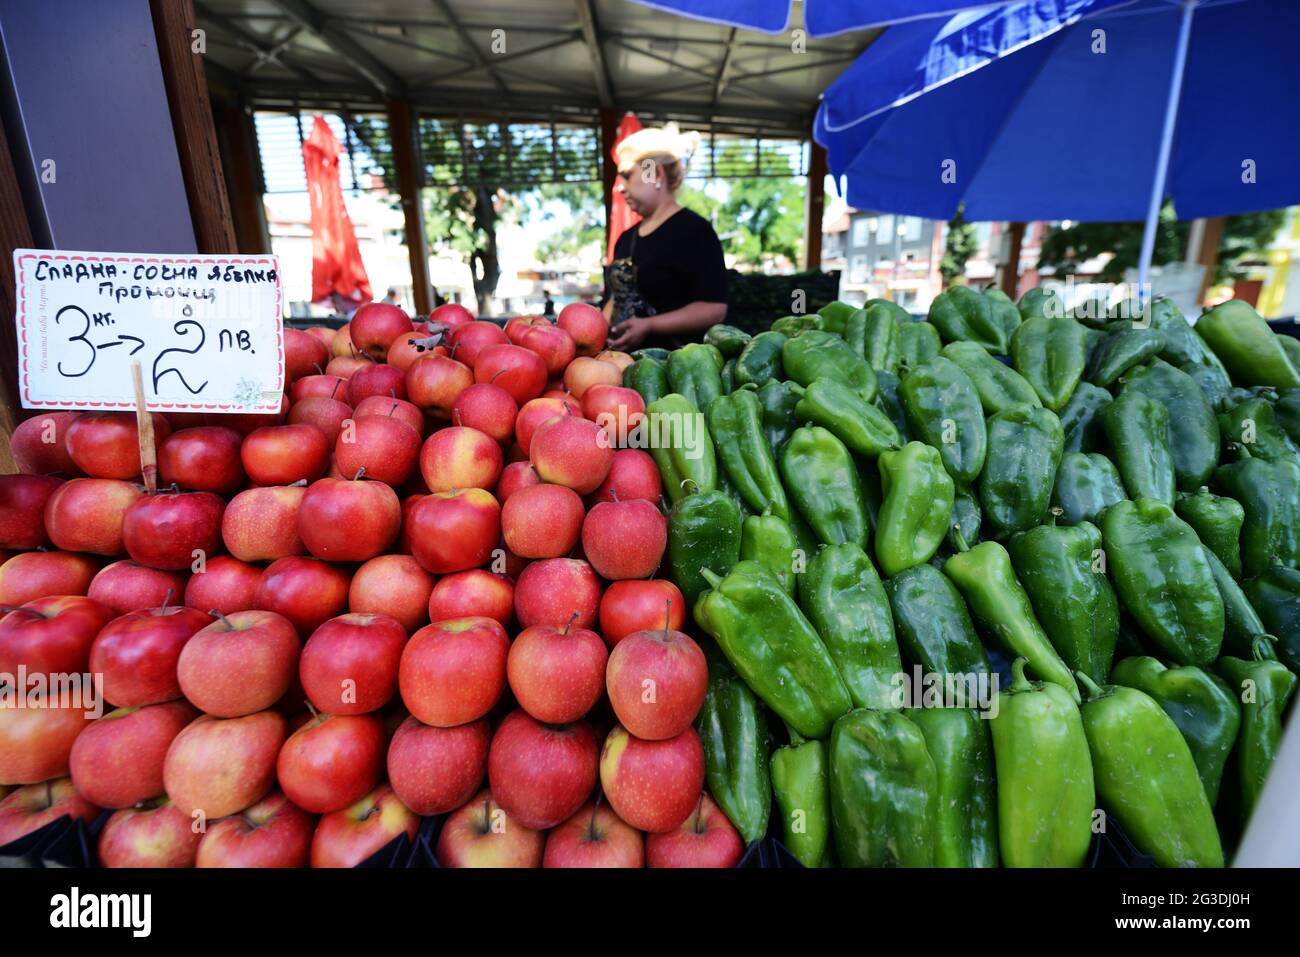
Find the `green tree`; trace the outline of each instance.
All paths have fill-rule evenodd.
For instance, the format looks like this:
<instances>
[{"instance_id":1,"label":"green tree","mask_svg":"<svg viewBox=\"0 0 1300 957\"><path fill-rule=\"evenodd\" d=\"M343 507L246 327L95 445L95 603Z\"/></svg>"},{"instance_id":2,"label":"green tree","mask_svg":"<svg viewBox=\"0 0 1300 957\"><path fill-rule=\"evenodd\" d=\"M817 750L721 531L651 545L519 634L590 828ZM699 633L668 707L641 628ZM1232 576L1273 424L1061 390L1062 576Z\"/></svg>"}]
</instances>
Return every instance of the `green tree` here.
<instances>
[{"instance_id":1,"label":"green tree","mask_svg":"<svg viewBox=\"0 0 1300 957\"><path fill-rule=\"evenodd\" d=\"M952 219L948 222L945 237L945 250L940 262L939 268L945 287L964 275L966 263L977 250L977 237L975 227L964 220L964 204L960 204Z\"/></svg>"},{"instance_id":2,"label":"green tree","mask_svg":"<svg viewBox=\"0 0 1300 957\"><path fill-rule=\"evenodd\" d=\"M1111 256L1099 275L1101 282L1121 282L1126 270L1137 267L1140 256L1144 224L1140 222L1091 222L1074 224L1067 228L1055 227L1045 236L1040 253L1039 269L1053 269L1058 274L1076 273L1083 262L1107 254ZM1245 277L1244 261L1257 256L1267 247L1284 223L1285 210L1276 210L1226 217L1213 284ZM1152 262L1157 265L1183 259L1191 224L1177 219L1172 203L1166 202L1160 211Z\"/></svg>"}]
</instances>

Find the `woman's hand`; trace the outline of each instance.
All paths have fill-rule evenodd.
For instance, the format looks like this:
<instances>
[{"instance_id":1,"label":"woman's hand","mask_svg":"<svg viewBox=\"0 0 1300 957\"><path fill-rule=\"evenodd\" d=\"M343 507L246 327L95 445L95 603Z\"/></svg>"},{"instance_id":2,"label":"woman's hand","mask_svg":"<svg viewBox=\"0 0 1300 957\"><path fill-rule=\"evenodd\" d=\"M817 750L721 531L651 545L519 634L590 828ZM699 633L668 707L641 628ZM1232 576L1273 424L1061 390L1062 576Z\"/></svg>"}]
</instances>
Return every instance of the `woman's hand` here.
<instances>
[{"instance_id":1,"label":"woman's hand","mask_svg":"<svg viewBox=\"0 0 1300 957\"><path fill-rule=\"evenodd\" d=\"M633 317L622 322L614 331L613 337L608 341L607 348L619 351L628 351L637 347L649 337L654 330L654 324L653 317Z\"/></svg>"}]
</instances>

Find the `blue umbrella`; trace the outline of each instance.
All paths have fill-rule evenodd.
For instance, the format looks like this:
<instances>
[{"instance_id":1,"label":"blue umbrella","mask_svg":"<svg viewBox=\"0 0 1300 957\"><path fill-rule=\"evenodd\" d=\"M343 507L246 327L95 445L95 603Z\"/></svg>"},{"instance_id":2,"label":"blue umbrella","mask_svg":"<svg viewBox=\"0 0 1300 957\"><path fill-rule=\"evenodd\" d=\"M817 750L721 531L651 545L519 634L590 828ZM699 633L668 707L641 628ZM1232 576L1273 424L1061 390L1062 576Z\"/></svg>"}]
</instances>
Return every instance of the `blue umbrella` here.
<instances>
[{"instance_id":1,"label":"blue umbrella","mask_svg":"<svg viewBox=\"0 0 1300 957\"><path fill-rule=\"evenodd\" d=\"M1293 0L1038 0L958 13L946 19L913 21L889 29L825 91L813 135L827 149L831 173L848 176L847 199L854 206L941 219L950 218L961 202L970 220L1147 220L1138 279L1145 286L1161 201L1169 195L1180 218L1195 218L1278 208L1300 202L1300 72L1293 62L1300 47L1300 6Z\"/></svg>"},{"instance_id":2,"label":"blue umbrella","mask_svg":"<svg viewBox=\"0 0 1300 957\"><path fill-rule=\"evenodd\" d=\"M804 0L806 26L810 35L820 37L871 27L887 25L949 14L963 10L988 7L1013 0ZM783 32L790 21L792 0L633 0L642 5L709 22L752 29L773 34Z\"/></svg>"}]
</instances>

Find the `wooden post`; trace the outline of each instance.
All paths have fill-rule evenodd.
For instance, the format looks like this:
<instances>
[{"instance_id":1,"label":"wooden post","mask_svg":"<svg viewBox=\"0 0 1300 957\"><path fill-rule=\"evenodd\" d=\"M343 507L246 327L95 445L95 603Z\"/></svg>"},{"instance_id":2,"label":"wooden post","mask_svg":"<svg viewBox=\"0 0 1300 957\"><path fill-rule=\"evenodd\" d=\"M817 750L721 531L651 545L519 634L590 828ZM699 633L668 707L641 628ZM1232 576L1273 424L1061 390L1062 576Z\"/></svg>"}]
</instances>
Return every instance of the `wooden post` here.
<instances>
[{"instance_id":1,"label":"wooden post","mask_svg":"<svg viewBox=\"0 0 1300 957\"><path fill-rule=\"evenodd\" d=\"M1213 280L1213 276L1218 264L1220 247L1222 242L1225 224L1225 217L1206 218L1198 261L1206 267L1197 297L1198 304L1203 303Z\"/></svg>"},{"instance_id":2,"label":"wooden post","mask_svg":"<svg viewBox=\"0 0 1300 957\"><path fill-rule=\"evenodd\" d=\"M185 183L198 251L202 253L233 253L238 248L204 71L202 55L193 51L196 17L192 0L150 0L158 51L183 178Z\"/></svg>"},{"instance_id":3,"label":"wooden post","mask_svg":"<svg viewBox=\"0 0 1300 957\"><path fill-rule=\"evenodd\" d=\"M1026 225L1024 222L1013 222L1008 225L1010 238L1007 262L1002 265L999 286L1004 293L1015 302L1018 298L1017 293L1018 289L1021 252Z\"/></svg>"},{"instance_id":4,"label":"wooden post","mask_svg":"<svg viewBox=\"0 0 1300 957\"><path fill-rule=\"evenodd\" d=\"M15 277L12 250L16 248L32 248L34 243L4 130L0 125L0 242L6 253L0 256L0 436L0 473L9 474L18 471L11 452L9 439L20 418L20 403L17 388L18 363L15 325L16 301Z\"/></svg>"},{"instance_id":5,"label":"wooden post","mask_svg":"<svg viewBox=\"0 0 1300 957\"><path fill-rule=\"evenodd\" d=\"M263 199L263 187L251 115L241 103L231 102L219 106L220 129L226 171L229 178L228 186L238 251L245 254L266 254L271 252Z\"/></svg>"},{"instance_id":6,"label":"wooden post","mask_svg":"<svg viewBox=\"0 0 1300 957\"><path fill-rule=\"evenodd\" d=\"M602 262L604 258L604 251L609 249L611 238L612 192L617 172L617 166L613 158L612 152L619 122L619 115L613 109L602 109L599 114L600 124L600 135L602 194L605 216L605 240L602 252Z\"/></svg>"},{"instance_id":7,"label":"wooden post","mask_svg":"<svg viewBox=\"0 0 1300 957\"><path fill-rule=\"evenodd\" d=\"M822 227L824 208L825 178L827 174L827 159L825 149L814 142L810 142L810 159L805 209L805 236L804 269L808 271L818 271L821 267L822 239Z\"/></svg>"},{"instance_id":8,"label":"wooden post","mask_svg":"<svg viewBox=\"0 0 1300 957\"><path fill-rule=\"evenodd\" d=\"M157 491L157 473L155 437L151 415L146 408L141 366L139 360L132 360L130 366L135 397L137 425L137 432L142 478L147 494L152 495Z\"/></svg>"},{"instance_id":9,"label":"wooden post","mask_svg":"<svg viewBox=\"0 0 1300 957\"><path fill-rule=\"evenodd\" d=\"M422 210L417 143L417 125L412 113L410 101L406 99L392 99L388 105L389 129L392 143L395 173L405 220L405 239L408 250L415 308L419 318L427 316L433 308L428 263L428 253Z\"/></svg>"}]
</instances>

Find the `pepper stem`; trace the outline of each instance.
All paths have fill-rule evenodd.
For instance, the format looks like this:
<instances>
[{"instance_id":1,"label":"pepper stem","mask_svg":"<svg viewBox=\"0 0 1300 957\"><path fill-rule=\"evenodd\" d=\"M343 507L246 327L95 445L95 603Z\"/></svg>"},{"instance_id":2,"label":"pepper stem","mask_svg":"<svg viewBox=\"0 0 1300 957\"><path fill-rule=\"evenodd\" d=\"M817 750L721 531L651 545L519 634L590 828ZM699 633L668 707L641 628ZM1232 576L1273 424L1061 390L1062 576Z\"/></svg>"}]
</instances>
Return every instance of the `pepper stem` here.
<instances>
[{"instance_id":1,"label":"pepper stem","mask_svg":"<svg viewBox=\"0 0 1300 957\"><path fill-rule=\"evenodd\" d=\"M953 535L959 552L968 552L970 548L962 533L961 528L959 523L954 523L952 527Z\"/></svg>"},{"instance_id":2,"label":"pepper stem","mask_svg":"<svg viewBox=\"0 0 1300 957\"><path fill-rule=\"evenodd\" d=\"M1087 674L1082 671L1075 671L1075 678L1083 685L1088 694L1088 699L1090 700L1099 696L1102 694L1102 688L1095 683Z\"/></svg>"},{"instance_id":3,"label":"pepper stem","mask_svg":"<svg viewBox=\"0 0 1300 957\"><path fill-rule=\"evenodd\" d=\"M792 726L788 722L784 722L792 746L796 746L805 743L806 739Z\"/></svg>"},{"instance_id":4,"label":"pepper stem","mask_svg":"<svg viewBox=\"0 0 1300 957\"><path fill-rule=\"evenodd\" d=\"M1274 644L1277 640L1273 635L1261 634L1252 641L1251 650L1253 661L1269 661L1276 660L1276 654L1274 650Z\"/></svg>"},{"instance_id":5,"label":"pepper stem","mask_svg":"<svg viewBox=\"0 0 1300 957\"><path fill-rule=\"evenodd\" d=\"M1022 656L1015 659L1012 664L1013 677L1011 690L1016 691L1025 691L1032 690L1032 685L1025 673L1025 667L1028 662L1027 658Z\"/></svg>"},{"instance_id":6,"label":"pepper stem","mask_svg":"<svg viewBox=\"0 0 1300 957\"><path fill-rule=\"evenodd\" d=\"M709 583L710 587L715 589L722 583L722 578L709 569L701 567L699 571L702 577Z\"/></svg>"}]
</instances>

